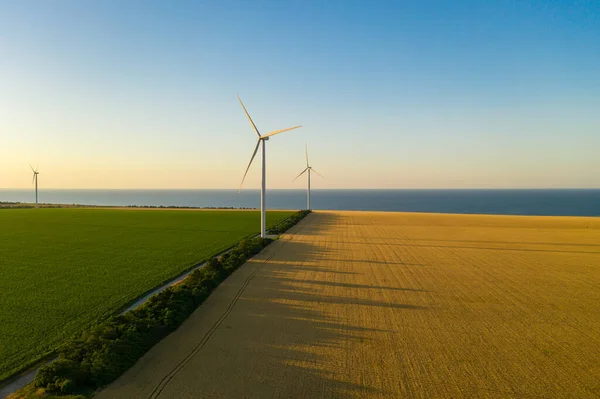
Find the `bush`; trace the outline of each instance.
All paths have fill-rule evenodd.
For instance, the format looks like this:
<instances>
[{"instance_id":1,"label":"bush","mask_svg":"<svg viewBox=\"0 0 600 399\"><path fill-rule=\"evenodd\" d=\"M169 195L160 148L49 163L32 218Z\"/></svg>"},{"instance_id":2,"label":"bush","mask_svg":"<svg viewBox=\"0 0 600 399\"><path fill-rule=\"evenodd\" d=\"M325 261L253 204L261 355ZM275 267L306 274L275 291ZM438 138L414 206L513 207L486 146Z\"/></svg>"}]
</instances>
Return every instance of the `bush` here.
<instances>
[{"instance_id":1,"label":"bush","mask_svg":"<svg viewBox=\"0 0 600 399\"><path fill-rule=\"evenodd\" d=\"M244 239L233 249L219 258L210 258L204 267L195 270L179 284L154 295L145 303L139 307L124 314L113 316L101 323L84 331L78 336L68 341L60 350L58 359L40 369L33 383L35 387L44 388L50 393L59 396L76 393L88 395L95 390L113 381L129 368L146 352L159 341L179 326L210 294L224 279L243 264L247 259L261 251L272 240L260 238ZM305 216L309 211L300 211L276 227L275 231L283 232Z\"/></svg>"},{"instance_id":2,"label":"bush","mask_svg":"<svg viewBox=\"0 0 600 399\"><path fill-rule=\"evenodd\" d=\"M312 212L309 210L303 210L294 214L273 227L269 231L270 234L281 234L283 233L296 224L306 216Z\"/></svg>"},{"instance_id":3,"label":"bush","mask_svg":"<svg viewBox=\"0 0 600 399\"><path fill-rule=\"evenodd\" d=\"M79 374L77 364L71 360L63 359L59 359L40 369L36 376L36 386L45 388L50 391L54 391L59 393L66 394L72 393L73 387L82 376Z\"/></svg>"}]
</instances>

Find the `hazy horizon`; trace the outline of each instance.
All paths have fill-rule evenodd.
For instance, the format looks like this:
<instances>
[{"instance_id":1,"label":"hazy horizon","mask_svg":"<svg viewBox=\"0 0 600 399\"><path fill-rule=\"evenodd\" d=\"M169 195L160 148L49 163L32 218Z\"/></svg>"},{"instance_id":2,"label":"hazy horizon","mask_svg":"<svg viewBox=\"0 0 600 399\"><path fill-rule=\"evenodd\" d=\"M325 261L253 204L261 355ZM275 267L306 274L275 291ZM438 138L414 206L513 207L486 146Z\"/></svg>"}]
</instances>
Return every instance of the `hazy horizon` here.
<instances>
[{"instance_id":1,"label":"hazy horizon","mask_svg":"<svg viewBox=\"0 0 600 399\"><path fill-rule=\"evenodd\" d=\"M243 1L162 3L158 2L0 1L0 188L32 189L30 163L40 168L38 189L237 189L257 139L236 98L238 92L262 133L299 124L305 127L282 134L267 142L268 189L304 189L305 177L291 181L305 167L304 146L307 142L312 166L326 178L312 177L313 189L600 189L600 73L600 10L595 1L541 3L536 1L483 3L476 1L440 2L295 2ZM261 169L256 159L243 187L258 189Z\"/></svg>"},{"instance_id":2,"label":"hazy horizon","mask_svg":"<svg viewBox=\"0 0 600 399\"><path fill-rule=\"evenodd\" d=\"M467 191L491 191L496 190L500 191L505 190L505 191L548 190L600 190L600 187L562 187L556 188L548 187L530 188L526 187L518 188L510 187L488 188L484 187L472 188L453 188L443 187L421 188L323 188L315 188L311 187L311 191L334 190L358 191L362 190L369 191L383 191L387 190L394 191L446 191L458 191L462 190ZM43 190L86 191L101 191L105 190L126 191L196 191L238 191L238 188L109 188L68 188L46 187ZM268 187L267 191L273 190L284 191L306 191L306 187L282 188L276 188ZM13 190L26 191L30 190L34 192L33 188L0 187L0 190ZM246 188L241 191L260 191L259 187L253 188Z\"/></svg>"},{"instance_id":3,"label":"hazy horizon","mask_svg":"<svg viewBox=\"0 0 600 399\"><path fill-rule=\"evenodd\" d=\"M318 189L311 192L311 208L317 210L349 210L407 212L428 212L439 213L565 216L600 216L600 189L378 189ZM40 202L46 204L73 204L97 206L182 207L207 208L249 208L258 209L260 205L259 189L247 189L240 192L234 189L179 189L48 189L40 191ZM307 207L306 189L268 189L267 206L269 210L302 209ZM34 199L33 190L25 189L0 189L0 201L7 203L30 203Z\"/></svg>"}]
</instances>

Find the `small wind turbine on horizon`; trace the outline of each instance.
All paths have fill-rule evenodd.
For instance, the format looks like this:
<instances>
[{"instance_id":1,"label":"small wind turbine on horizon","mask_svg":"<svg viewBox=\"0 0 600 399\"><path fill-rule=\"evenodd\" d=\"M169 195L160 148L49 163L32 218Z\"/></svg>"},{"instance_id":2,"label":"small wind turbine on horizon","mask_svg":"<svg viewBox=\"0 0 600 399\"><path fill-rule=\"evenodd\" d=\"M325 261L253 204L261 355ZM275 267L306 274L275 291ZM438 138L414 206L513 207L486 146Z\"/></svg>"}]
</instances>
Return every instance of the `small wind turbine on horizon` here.
<instances>
[{"instance_id":1,"label":"small wind turbine on horizon","mask_svg":"<svg viewBox=\"0 0 600 399\"><path fill-rule=\"evenodd\" d=\"M241 191L242 186L249 169L262 142L262 172L261 195L261 237L266 237L266 142L271 136L302 127L302 125L292 127L279 130L273 131L264 135L261 135L245 107L241 99L238 94L238 99L249 121L257 135L258 139L249 163L242 179L238 192Z\"/></svg>"},{"instance_id":2,"label":"small wind turbine on horizon","mask_svg":"<svg viewBox=\"0 0 600 399\"><path fill-rule=\"evenodd\" d=\"M309 163L309 160L307 146L305 143L306 159L306 167L299 175L295 177L292 181L294 181L300 177L302 175L307 172L308 172L307 179L307 209L311 211L311 172L313 172L320 176L321 178L325 177L311 167Z\"/></svg>"},{"instance_id":3,"label":"small wind turbine on horizon","mask_svg":"<svg viewBox=\"0 0 600 399\"><path fill-rule=\"evenodd\" d=\"M35 184L35 207L38 208L38 179L39 171L38 173L39 165L35 170L30 163L30 165L29 165L33 173L32 185L34 182Z\"/></svg>"}]
</instances>

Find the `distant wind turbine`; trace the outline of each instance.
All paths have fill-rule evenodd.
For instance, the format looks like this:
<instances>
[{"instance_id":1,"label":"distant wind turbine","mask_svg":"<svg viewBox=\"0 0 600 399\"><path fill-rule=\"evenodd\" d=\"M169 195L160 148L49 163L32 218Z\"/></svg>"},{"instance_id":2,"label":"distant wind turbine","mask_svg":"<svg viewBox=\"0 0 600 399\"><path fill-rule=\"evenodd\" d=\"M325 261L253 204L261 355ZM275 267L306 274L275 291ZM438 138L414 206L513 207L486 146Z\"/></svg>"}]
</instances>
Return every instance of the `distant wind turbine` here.
<instances>
[{"instance_id":1,"label":"distant wind turbine","mask_svg":"<svg viewBox=\"0 0 600 399\"><path fill-rule=\"evenodd\" d=\"M273 131L262 136L253 121L238 94L238 99L249 121L258 137L256 145L249 163L243 177L239 190L240 191L246 176L261 143L262 143L262 173L261 196L261 237L266 237L266 142L271 136L291 130L302 127L301 125L279 130Z\"/></svg>"},{"instance_id":2,"label":"distant wind turbine","mask_svg":"<svg viewBox=\"0 0 600 399\"><path fill-rule=\"evenodd\" d=\"M35 207L38 208L38 179L39 171L38 173L39 165L35 170L30 163L30 167L33 173L32 185L34 182L35 184Z\"/></svg>"},{"instance_id":3,"label":"distant wind turbine","mask_svg":"<svg viewBox=\"0 0 600 399\"><path fill-rule=\"evenodd\" d=\"M307 209L311 211L311 202L310 204L311 196L311 172L313 172L320 176L320 177L324 178L325 177L312 168L309 164L309 160L307 148L307 146L305 143L306 157L306 168L297 176L292 180L294 181L297 179L306 172L308 172L307 179L308 183L307 188Z\"/></svg>"}]
</instances>

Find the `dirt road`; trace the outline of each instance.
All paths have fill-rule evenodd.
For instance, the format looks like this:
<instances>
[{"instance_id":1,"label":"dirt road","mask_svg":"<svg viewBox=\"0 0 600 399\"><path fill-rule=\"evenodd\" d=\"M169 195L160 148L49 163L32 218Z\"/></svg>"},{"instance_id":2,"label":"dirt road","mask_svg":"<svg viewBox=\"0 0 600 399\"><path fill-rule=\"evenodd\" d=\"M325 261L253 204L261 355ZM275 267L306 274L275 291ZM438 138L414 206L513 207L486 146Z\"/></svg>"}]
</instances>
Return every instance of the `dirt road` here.
<instances>
[{"instance_id":1,"label":"dirt road","mask_svg":"<svg viewBox=\"0 0 600 399\"><path fill-rule=\"evenodd\" d=\"M160 343L117 381L99 394L96 398L360 398L553 397L592 398L600 395L600 218L561 218L349 212L316 212L234 274L216 290L182 327Z\"/></svg>"}]
</instances>

